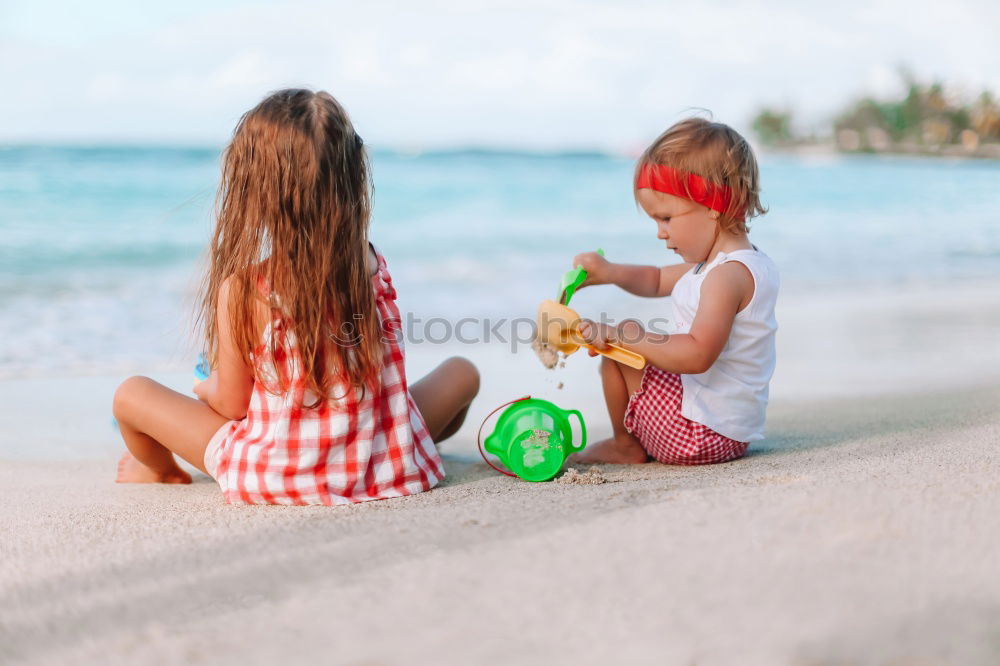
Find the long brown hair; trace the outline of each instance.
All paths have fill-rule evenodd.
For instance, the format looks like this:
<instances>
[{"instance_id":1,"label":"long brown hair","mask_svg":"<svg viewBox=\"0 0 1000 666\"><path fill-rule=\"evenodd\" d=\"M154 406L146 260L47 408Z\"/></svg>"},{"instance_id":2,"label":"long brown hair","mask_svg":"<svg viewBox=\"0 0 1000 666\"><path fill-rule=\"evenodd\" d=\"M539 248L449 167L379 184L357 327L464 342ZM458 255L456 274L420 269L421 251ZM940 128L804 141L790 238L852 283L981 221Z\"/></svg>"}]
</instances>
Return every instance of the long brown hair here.
<instances>
[{"instance_id":1,"label":"long brown hair","mask_svg":"<svg viewBox=\"0 0 1000 666\"><path fill-rule=\"evenodd\" d=\"M382 359L381 331L370 280L368 238L371 195L367 154L344 109L329 93L287 88L271 94L241 118L222 159L222 178L216 204L217 220L209 251L210 261L199 318L205 328L205 340L212 359L218 352L217 310L220 287L230 277L228 313L236 346L261 381L261 369L250 360L266 325L258 315L262 284L271 291L270 307L280 315L285 336L270 335L270 359L289 358L293 344L300 356L306 388L317 398L311 408L328 399L337 383L348 382L352 387L377 386ZM280 368L273 368L280 385L267 387L274 392L289 390L288 378ZM350 341L345 343L342 334L350 328Z\"/></svg>"},{"instance_id":2,"label":"long brown hair","mask_svg":"<svg viewBox=\"0 0 1000 666\"><path fill-rule=\"evenodd\" d=\"M750 145L740 134L727 125L698 117L690 117L671 126L646 149L637 162L633 183L637 182L642 167L647 164L663 164L685 172L697 174L711 182L729 187L733 194L728 210L721 215L722 228L732 231L748 232L748 220L767 212L760 200L760 181L758 163Z\"/></svg>"}]
</instances>

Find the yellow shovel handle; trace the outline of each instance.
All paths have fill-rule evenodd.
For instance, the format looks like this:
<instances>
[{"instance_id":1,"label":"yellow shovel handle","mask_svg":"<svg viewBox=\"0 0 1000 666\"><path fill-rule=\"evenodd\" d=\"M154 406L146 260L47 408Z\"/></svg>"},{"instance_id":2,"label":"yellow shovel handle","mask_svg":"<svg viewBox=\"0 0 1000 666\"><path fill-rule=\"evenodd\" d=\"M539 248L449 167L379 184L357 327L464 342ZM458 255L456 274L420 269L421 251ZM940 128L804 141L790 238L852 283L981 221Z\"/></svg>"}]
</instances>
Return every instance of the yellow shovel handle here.
<instances>
[{"instance_id":1,"label":"yellow shovel handle","mask_svg":"<svg viewBox=\"0 0 1000 666\"><path fill-rule=\"evenodd\" d=\"M608 357L615 361L636 369L640 370L644 368L646 361L642 355L613 344L609 344L607 350L599 350L592 346L586 345L589 349L592 349L598 353Z\"/></svg>"}]
</instances>

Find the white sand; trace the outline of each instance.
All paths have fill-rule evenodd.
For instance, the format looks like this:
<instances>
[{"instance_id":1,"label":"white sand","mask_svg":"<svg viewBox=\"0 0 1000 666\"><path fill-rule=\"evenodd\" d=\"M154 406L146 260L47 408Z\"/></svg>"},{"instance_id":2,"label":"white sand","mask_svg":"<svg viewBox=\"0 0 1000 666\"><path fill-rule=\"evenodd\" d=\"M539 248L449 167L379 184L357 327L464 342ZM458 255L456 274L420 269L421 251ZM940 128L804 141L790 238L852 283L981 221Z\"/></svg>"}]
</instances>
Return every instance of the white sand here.
<instances>
[{"instance_id":1,"label":"white sand","mask_svg":"<svg viewBox=\"0 0 1000 666\"><path fill-rule=\"evenodd\" d=\"M420 496L339 508L227 507L205 476L191 486L117 486L111 482L114 458L84 462L9 462L0 466L0 664L259 664L316 662L336 664L649 663L708 664L983 664L1000 662L1000 457L1000 388L947 394L828 402L773 410L770 439L743 460L716 467L603 466L604 485L532 484L503 477L465 455L446 457L449 478L445 486Z\"/></svg>"}]
</instances>

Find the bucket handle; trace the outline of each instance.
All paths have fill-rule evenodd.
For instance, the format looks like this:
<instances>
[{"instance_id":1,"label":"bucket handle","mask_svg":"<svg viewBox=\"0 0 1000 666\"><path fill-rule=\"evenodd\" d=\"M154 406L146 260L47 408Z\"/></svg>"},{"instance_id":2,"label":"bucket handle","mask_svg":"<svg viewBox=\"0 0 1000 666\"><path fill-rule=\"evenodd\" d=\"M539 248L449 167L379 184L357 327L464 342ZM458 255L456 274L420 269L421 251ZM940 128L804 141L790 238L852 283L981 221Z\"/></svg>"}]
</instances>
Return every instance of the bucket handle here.
<instances>
[{"instance_id":1,"label":"bucket handle","mask_svg":"<svg viewBox=\"0 0 1000 666\"><path fill-rule=\"evenodd\" d=\"M581 432L581 441L579 447L571 447L573 451L579 451L586 447L586 426L580 410L564 410L565 415L575 415L579 420Z\"/></svg>"},{"instance_id":2,"label":"bucket handle","mask_svg":"<svg viewBox=\"0 0 1000 666\"><path fill-rule=\"evenodd\" d=\"M495 470L508 476L517 477L517 475L494 465L486 456L485 452L482 445L482 431L485 426L488 419L501 409L517 402L530 399L531 395L527 395L520 398L509 401L496 408L485 417L480 426L477 435L477 442L480 454L486 463ZM582 425L582 416L581 423Z\"/></svg>"}]
</instances>

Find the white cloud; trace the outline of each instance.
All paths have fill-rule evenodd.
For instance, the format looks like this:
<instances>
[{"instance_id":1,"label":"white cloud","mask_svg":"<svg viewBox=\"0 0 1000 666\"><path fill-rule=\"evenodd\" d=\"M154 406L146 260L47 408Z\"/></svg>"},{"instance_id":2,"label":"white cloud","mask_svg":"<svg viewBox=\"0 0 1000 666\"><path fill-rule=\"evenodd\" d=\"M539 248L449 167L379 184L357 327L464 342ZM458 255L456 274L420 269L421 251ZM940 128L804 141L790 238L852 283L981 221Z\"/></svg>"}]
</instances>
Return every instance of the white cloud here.
<instances>
[{"instance_id":1,"label":"white cloud","mask_svg":"<svg viewBox=\"0 0 1000 666\"><path fill-rule=\"evenodd\" d=\"M430 0L418 4L382 2L332 4L299 0L280 3L178 3L154 18L141 17L121 2L74 15L74 37L54 41L41 13L13 12L7 17L0 49L6 92L19 103L0 105L0 140L85 139L224 141L239 115L270 90L292 84L326 88L343 101L369 142L402 145L479 144L631 146L642 143L691 107L710 107L717 117L742 129L758 104L793 106L806 124L818 123L855 95L891 92L898 64L908 64L920 77L939 77L974 91L988 85L1000 91L1000 52L994 45L1000 6L988 0L917 6L898 0L877 3L843 2L835 6L745 2L666 3L654 2L458 3Z\"/></svg>"}]
</instances>

